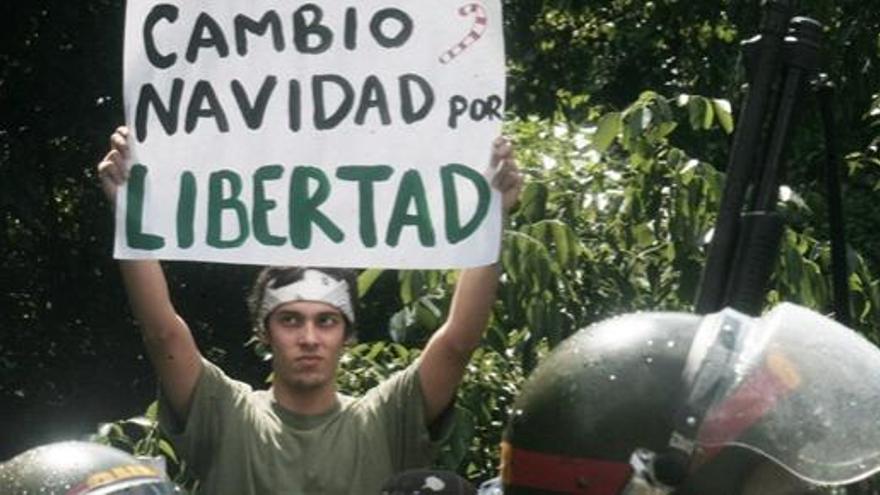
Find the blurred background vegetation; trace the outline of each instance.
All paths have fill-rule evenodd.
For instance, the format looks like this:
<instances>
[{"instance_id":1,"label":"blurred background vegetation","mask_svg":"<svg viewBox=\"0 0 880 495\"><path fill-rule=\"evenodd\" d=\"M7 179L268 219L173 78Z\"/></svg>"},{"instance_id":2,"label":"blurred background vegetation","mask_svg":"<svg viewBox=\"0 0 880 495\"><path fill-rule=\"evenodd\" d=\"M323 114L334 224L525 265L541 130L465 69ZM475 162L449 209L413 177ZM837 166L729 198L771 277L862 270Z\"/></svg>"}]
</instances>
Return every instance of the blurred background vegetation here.
<instances>
[{"instance_id":1,"label":"blurred background vegetation","mask_svg":"<svg viewBox=\"0 0 880 495\"><path fill-rule=\"evenodd\" d=\"M495 475L501 430L520 384L548 349L576 330L614 314L643 310L691 310L704 256L703 239L713 224L745 77L738 42L755 34L761 10L758 0L592 0L504 0L509 76L507 131L514 139L529 182L505 232L504 269L498 303L483 346L475 355L459 398L459 422L440 462L477 481ZM106 0L34 0L0 5L0 217L0 460L51 439L96 434L101 439L140 453L164 453L177 473L174 451L153 430L150 407L156 388L111 257L112 218L98 188L93 166L106 150L109 133L123 120L121 93L123 2ZM880 70L880 8L855 0L803 0L797 11L824 23L823 65L837 86L835 106L840 144L855 328L880 342L880 218L875 209L880 183ZM361 341L346 357L339 377L344 391L357 394L411 361L444 317L456 275L452 272L403 272L367 270L360 277L365 319ZM808 97L800 110L780 206L789 222L767 303L790 300L826 313L831 311L828 231L821 168L824 150L817 105ZM243 298L256 267L168 262L167 269L174 300L205 353L233 376L262 387L269 370L256 350L245 344L249 332Z\"/></svg>"}]
</instances>

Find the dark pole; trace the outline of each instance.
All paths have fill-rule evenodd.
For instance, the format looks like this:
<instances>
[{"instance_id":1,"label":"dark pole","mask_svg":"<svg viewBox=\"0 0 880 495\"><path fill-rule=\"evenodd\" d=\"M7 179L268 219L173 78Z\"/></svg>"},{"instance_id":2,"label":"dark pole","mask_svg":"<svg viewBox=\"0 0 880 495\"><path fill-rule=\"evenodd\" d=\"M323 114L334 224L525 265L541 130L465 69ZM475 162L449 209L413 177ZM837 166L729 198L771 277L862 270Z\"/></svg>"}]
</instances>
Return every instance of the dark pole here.
<instances>
[{"instance_id":1,"label":"dark pole","mask_svg":"<svg viewBox=\"0 0 880 495\"><path fill-rule=\"evenodd\" d=\"M837 152L837 145L833 107L834 99L834 84L826 77L822 77L818 83L817 91L826 139L826 150L825 173L826 193L828 198L829 232L831 240L832 264L832 282L834 298L835 319L842 324L847 326L851 325L850 297L849 288L849 269L847 260L843 209Z\"/></svg>"},{"instance_id":2,"label":"dark pole","mask_svg":"<svg viewBox=\"0 0 880 495\"><path fill-rule=\"evenodd\" d=\"M803 16L791 19L789 33L784 40L781 88L768 130L769 136L766 150L753 191L751 203L742 217L741 229L722 304L751 315L759 315L763 306L766 289L779 255L779 246L784 230L784 222L781 215L775 211L778 198L778 190L784 170L784 157L787 150L799 105L808 82L818 72L818 53L822 27L818 22Z\"/></svg>"},{"instance_id":3,"label":"dark pole","mask_svg":"<svg viewBox=\"0 0 880 495\"><path fill-rule=\"evenodd\" d=\"M730 274L740 229L740 215L743 209L745 195L750 182L754 179L757 157L757 150L761 150L761 138L765 125L765 117L773 85L779 78L784 36L793 7L793 0L770 0L766 3L760 35L744 43L745 47L754 45L756 57L751 69L749 90L737 124L731 155L726 171L727 177L714 233L709 248L706 265L703 271L696 303L696 312L702 314L718 311L723 308L728 278Z\"/></svg>"}]
</instances>

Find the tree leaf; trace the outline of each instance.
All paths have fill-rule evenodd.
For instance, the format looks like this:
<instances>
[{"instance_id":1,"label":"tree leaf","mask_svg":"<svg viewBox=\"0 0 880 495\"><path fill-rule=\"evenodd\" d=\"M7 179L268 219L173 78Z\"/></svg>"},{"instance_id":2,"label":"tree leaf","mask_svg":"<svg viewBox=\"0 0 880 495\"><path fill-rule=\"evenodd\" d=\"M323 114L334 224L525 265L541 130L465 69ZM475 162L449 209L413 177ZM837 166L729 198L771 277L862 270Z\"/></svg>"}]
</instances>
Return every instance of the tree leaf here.
<instances>
[{"instance_id":1,"label":"tree leaf","mask_svg":"<svg viewBox=\"0 0 880 495\"><path fill-rule=\"evenodd\" d=\"M520 201L521 206L520 211L528 222L535 222L544 219L546 215L546 205L548 198L548 191L546 185L540 182L532 181L525 185Z\"/></svg>"},{"instance_id":2,"label":"tree leaf","mask_svg":"<svg viewBox=\"0 0 880 495\"><path fill-rule=\"evenodd\" d=\"M605 152L609 147L621 131L622 123L621 112L611 112L602 116L597 124L592 143L594 148L601 152Z\"/></svg>"},{"instance_id":3,"label":"tree leaf","mask_svg":"<svg viewBox=\"0 0 880 495\"><path fill-rule=\"evenodd\" d=\"M731 134L734 130L734 122L729 101L721 99L713 99L712 104L714 108L717 121L722 128L727 134Z\"/></svg>"},{"instance_id":4,"label":"tree leaf","mask_svg":"<svg viewBox=\"0 0 880 495\"><path fill-rule=\"evenodd\" d=\"M368 269L359 274L358 279L358 294L360 298L364 297L379 277L384 273L385 269Z\"/></svg>"}]
</instances>

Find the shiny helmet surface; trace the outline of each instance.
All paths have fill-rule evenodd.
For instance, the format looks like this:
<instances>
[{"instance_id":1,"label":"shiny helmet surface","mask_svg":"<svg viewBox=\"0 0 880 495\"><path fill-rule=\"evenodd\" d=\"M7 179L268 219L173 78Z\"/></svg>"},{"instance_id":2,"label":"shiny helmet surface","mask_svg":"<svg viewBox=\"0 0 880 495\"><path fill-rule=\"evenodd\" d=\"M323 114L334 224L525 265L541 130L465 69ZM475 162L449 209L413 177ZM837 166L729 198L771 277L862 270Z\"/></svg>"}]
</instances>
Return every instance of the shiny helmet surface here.
<instances>
[{"instance_id":1,"label":"shiny helmet surface","mask_svg":"<svg viewBox=\"0 0 880 495\"><path fill-rule=\"evenodd\" d=\"M7 495L42 494L51 495L167 495L179 493L177 487L166 478L164 474L152 466L144 464L130 454L111 447L90 442L66 441L36 447L22 453L0 465L0 493Z\"/></svg>"},{"instance_id":2,"label":"shiny helmet surface","mask_svg":"<svg viewBox=\"0 0 880 495\"><path fill-rule=\"evenodd\" d=\"M773 493L766 486L785 487L787 493L808 493L822 486L837 486L858 481L880 470L880 424L875 413L880 409L880 350L862 337L830 319L799 306L783 304L757 319L729 309L707 316L678 313L640 313L613 318L581 330L559 345L531 375L517 400L502 444L502 478L506 494L577 493L593 495Z\"/></svg>"}]
</instances>

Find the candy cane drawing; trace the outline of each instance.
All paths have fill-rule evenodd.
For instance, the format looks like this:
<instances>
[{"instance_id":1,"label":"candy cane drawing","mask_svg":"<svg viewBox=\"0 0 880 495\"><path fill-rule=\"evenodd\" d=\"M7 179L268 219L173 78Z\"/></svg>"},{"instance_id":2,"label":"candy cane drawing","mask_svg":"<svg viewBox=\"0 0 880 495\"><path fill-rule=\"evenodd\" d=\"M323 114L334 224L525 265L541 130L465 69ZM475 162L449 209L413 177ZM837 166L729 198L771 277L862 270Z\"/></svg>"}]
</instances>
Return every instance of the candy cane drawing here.
<instances>
[{"instance_id":1,"label":"candy cane drawing","mask_svg":"<svg viewBox=\"0 0 880 495\"><path fill-rule=\"evenodd\" d=\"M479 3L468 3L457 10L461 16L466 17L472 14L474 15L474 22L470 30L461 41L453 46L439 57L439 61L443 64L447 64L459 55L472 44L481 38L485 31L487 26L487 16L484 7Z\"/></svg>"}]
</instances>

